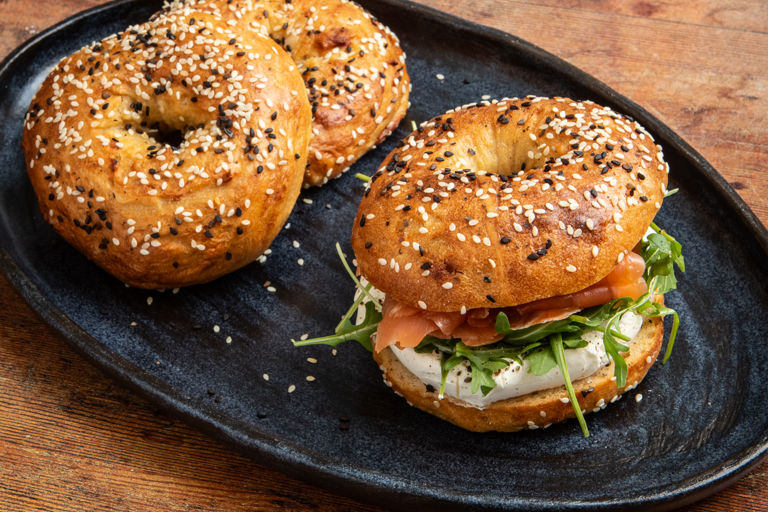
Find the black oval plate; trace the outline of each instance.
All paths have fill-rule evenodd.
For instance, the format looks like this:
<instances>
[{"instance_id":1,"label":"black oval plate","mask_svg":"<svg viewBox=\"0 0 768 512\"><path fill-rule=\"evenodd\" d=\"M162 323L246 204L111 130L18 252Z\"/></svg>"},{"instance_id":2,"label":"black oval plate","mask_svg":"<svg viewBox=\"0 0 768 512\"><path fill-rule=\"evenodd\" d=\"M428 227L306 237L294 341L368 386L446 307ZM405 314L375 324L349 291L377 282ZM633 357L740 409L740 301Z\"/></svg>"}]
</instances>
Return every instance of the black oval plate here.
<instances>
[{"instance_id":1,"label":"black oval plate","mask_svg":"<svg viewBox=\"0 0 768 512\"><path fill-rule=\"evenodd\" d=\"M41 218L26 175L19 144L24 112L39 83L59 58L89 42L148 18L161 2L124 0L77 15L29 41L5 60L0 69L0 140L4 149L0 158L0 265L20 292L50 325L107 372L219 439L294 476L371 501L420 510L464 507L515 510L564 510L604 508L667 509L697 500L727 485L753 466L768 450L768 398L764 383L768 352L763 348L768 327L768 233L715 170L674 133L638 106L567 63L515 37L399 0L363 1L370 10L401 37L413 81L412 108L397 133L338 180L303 195L286 228L273 244L270 257L213 283L172 294L129 289L98 269L57 237ZM423 121L456 105L491 97L532 94L594 99L635 117L656 135L672 168L672 185L681 191L667 201L657 220L682 242L689 270L667 299L683 318L672 362L655 365L636 392L588 419L592 437L583 438L575 421L517 434L471 434L411 408L384 386L370 355L354 344L341 347L334 358L328 348L293 349L289 338L328 333L349 304L353 290L333 250L337 240L349 251L350 227L363 186L353 173L371 173L399 138L409 133L410 120ZM339 428L340 418L348 419L348 429Z\"/></svg>"}]
</instances>

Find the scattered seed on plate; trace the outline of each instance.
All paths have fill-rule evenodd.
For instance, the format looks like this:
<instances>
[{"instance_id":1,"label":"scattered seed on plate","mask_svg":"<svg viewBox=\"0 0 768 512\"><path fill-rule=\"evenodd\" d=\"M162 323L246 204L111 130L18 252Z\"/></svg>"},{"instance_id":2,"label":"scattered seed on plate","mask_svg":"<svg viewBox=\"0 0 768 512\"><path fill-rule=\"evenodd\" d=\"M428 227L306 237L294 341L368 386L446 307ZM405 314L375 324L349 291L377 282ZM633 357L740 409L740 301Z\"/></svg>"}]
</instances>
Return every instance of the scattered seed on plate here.
<instances>
[{"instance_id":1,"label":"scattered seed on plate","mask_svg":"<svg viewBox=\"0 0 768 512\"><path fill-rule=\"evenodd\" d=\"M293 393L295 391L296 387L294 384L291 384L288 388L288 393Z\"/></svg>"},{"instance_id":2,"label":"scattered seed on plate","mask_svg":"<svg viewBox=\"0 0 768 512\"><path fill-rule=\"evenodd\" d=\"M439 73L435 75L437 79L442 81L443 79L444 81L445 77L443 74Z\"/></svg>"},{"instance_id":3,"label":"scattered seed on plate","mask_svg":"<svg viewBox=\"0 0 768 512\"><path fill-rule=\"evenodd\" d=\"M312 382L316 380L314 376L310 375L309 375L305 377L308 382Z\"/></svg>"},{"instance_id":4,"label":"scattered seed on plate","mask_svg":"<svg viewBox=\"0 0 768 512\"><path fill-rule=\"evenodd\" d=\"M643 395L640 393L639 393L635 395L635 401L639 403L643 399Z\"/></svg>"},{"instance_id":5,"label":"scattered seed on plate","mask_svg":"<svg viewBox=\"0 0 768 512\"><path fill-rule=\"evenodd\" d=\"M262 376L264 381L269 381L269 375L266 373L265 372Z\"/></svg>"},{"instance_id":6,"label":"scattered seed on plate","mask_svg":"<svg viewBox=\"0 0 768 512\"><path fill-rule=\"evenodd\" d=\"M316 358L312 357L308 357L307 360L310 363L315 364L319 361Z\"/></svg>"},{"instance_id":7,"label":"scattered seed on plate","mask_svg":"<svg viewBox=\"0 0 768 512\"><path fill-rule=\"evenodd\" d=\"M232 338L231 336L227 336L226 341L227 344L231 344L232 342Z\"/></svg>"},{"instance_id":8,"label":"scattered seed on plate","mask_svg":"<svg viewBox=\"0 0 768 512\"><path fill-rule=\"evenodd\" d=\"M152 296L148 296L146 300L147 304L148 305L152 305L153 301L153 297Z\"/></svg>"},{"instance_id":9,"label":"scattered seed on plate","mask_svg":"<svg viewBox=\"0 0 768 512\"><path fill-rule=\"evenodd\" d=\"M220 331L220 326L218 325L214 325L213 328L213 332L215 333L219 333Z\"/></svg>"}]
</instances>

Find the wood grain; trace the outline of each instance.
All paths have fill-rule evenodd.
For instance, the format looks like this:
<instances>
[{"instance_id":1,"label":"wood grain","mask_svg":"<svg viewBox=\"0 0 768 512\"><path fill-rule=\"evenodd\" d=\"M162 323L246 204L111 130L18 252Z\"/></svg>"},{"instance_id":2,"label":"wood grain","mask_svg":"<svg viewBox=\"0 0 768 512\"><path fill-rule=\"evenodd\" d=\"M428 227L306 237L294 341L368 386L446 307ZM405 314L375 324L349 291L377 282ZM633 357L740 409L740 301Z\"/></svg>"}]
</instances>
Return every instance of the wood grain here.
<instances>
[{"instance_id":1,"label":"wood grain","mask_svg":"<svg viewBox=\"0 0 768 512\"><path fill-rule=\"evenodd\" d=\"M0 283L0 393L0 511L157 511L217 510L236 511L273 510L381 510L294 480L244 457L156 410L150 403L114 383L76 354L39 320L2 276ZM768 4L757 0L699 0L688 2L669 0L533 0L516 2L505 0L418 0L418 2L518 35L570 61L637 102L671 126L708 159L739 192L764 224L768 224L768 129L768 72ZM0 0L0 55L4 55L33 34L78 11L103 3L99 0L61 0L43 3L24 0ZM706 500L683 509L688 512L768 511L768 460L736 484ZM397 503L380 504L397 509Z\"/></svg>"}]
</instances>

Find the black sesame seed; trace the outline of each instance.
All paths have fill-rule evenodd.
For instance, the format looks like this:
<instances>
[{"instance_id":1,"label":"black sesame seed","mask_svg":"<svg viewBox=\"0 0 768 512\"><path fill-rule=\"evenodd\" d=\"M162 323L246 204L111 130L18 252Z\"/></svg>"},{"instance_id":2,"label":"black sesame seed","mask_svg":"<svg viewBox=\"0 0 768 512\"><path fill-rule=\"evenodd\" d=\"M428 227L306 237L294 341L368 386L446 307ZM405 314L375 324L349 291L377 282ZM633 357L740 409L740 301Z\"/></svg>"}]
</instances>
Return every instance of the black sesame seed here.
<instances>
[{"instance_id":1,"label":"black sesame seed","mask_svg":"<svg viewBox=\"0 0 768 512\"><path fill-rule=\"evenodd\" d=\"M496 301L492 295L486 295L486 297L490 302L495 303Z\"/></svg>"},{"instance_id":2,"label":"black sesame seed","mask_svg":"<svg viewBox=\"0 0 768 512\"><path fill-rule=\"evenodd\" d=\"M505 236L501 238L500 241L501 244L508 244L511 240L511 238L506 236Z\"/></svg>"}]
</instances>

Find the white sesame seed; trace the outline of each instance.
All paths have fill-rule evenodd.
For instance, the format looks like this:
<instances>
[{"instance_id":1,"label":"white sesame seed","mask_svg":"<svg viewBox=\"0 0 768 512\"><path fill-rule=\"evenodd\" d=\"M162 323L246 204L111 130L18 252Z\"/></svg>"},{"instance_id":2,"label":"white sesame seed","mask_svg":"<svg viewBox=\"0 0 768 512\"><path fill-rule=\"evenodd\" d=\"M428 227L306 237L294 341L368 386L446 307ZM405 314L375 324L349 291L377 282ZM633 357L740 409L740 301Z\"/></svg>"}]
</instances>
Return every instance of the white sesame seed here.
<instances>
[{"instance_id":1,"label":"white sesame seed","mask_svg":"<svg viewBox=\"0 0 768 512\"><path fill-rule=\"evenodd\" d=\"M418 305L421 309L426 310L427 308L427 307L426 303L420 300L418 301Z\"/></svg>"},{"instance_id":2,"label":"white sesame seed","mask_svg":"<svg viewBox=\"0 0 768 512\"><path fill-rule=\"evenodd\" d=\"M442 287L445 289L449 289L453 288L453 283L449 282L446 282L442 284Z\"/></svg>"},{"instance_id":3,"label":"white sesame seed","mask_svg":"<svg viewBox=\"0 0 768 512\"><path fill-rule=\"evenodd\" d=\"M577 271L577 269L574 265L570 264L566 267L566 269L567 271L572 273Z\"/></svg>"},{"instance_id":4,"label":"white sesame seed","mask_svg":"<svg viewBox=\"0 0 768 512\"><path fill-rule=\"evenodd\" d=\"M288 393L293 393L295 391L296 387L294 384L290 384L287 390Z\"/></svg>"}]
</instances>

